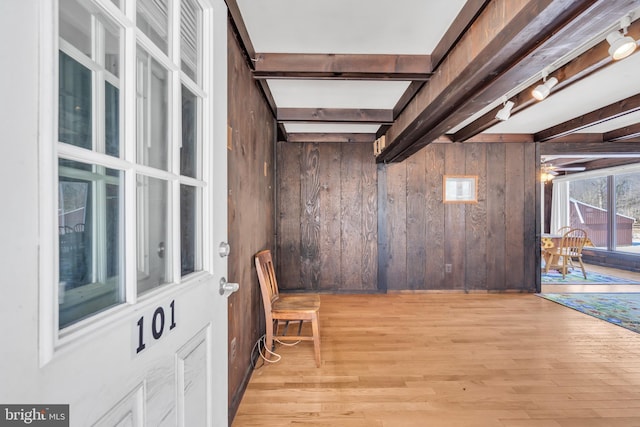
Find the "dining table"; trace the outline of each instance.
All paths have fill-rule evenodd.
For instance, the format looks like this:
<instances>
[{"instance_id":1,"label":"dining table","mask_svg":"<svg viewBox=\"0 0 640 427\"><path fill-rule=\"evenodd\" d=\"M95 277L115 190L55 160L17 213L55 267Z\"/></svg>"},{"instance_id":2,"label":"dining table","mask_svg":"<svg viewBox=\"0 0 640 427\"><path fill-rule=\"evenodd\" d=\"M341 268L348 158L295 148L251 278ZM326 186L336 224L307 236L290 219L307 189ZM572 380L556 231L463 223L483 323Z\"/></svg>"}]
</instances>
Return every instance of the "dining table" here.
<instances>
[{"instance_id":1,"label":"dining table","mask_svg":"<svg viewBox=\"0 0 640 427\"><path fill-rule=\"evenodd\" d=\"M557 269L562 267L559 263L559 255L550 250L560 245L562 240L563 235L561 234L543 233L541 236L541 244L542 256L545 262L545 266L549 264L549 269ZM587 236L585 246L594 246L590 239Z\"/></svg>"}]
</instances>

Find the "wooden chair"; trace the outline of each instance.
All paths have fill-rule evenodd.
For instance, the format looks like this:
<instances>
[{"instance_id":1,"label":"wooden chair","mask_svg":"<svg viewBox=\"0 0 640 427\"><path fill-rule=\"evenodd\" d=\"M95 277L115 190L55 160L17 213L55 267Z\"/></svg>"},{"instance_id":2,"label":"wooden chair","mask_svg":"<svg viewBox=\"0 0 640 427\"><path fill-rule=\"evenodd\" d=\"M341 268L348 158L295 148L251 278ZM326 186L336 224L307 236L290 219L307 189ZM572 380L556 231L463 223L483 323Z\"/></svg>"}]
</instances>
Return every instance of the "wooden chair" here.
<instances>
[{"instance_id":1,"label":"wooden chair","mask_svg":"<svg viewBox=\"0 0 640 427\"><path fill-rule=\"evenodd\" d=\"M266 323L266 334L265 347L271 351L275 340L283 341L313 341L316 366L321 366L320 348L319 317L320 300L318 295L299 294L291 295L284 295L279 293L273 262L270 250L262 250L255 255L255 261L264 307ZM302 327L304 322L310 322L312 335L302 335ZM293 326L289 328L289 322L299 322L297 333L287 334L290 329L297 329Z\"/></svg>"},{"instance_id":2,"label":"wooden chair","mask_svg":"<svg viewBox=\"0 0 640 427\"><path fill-rule=\"evenodd\" d=\"M582 259L582 250L588 238L585 230L576 228L565 232L558 246L544 250L549 254L546 258L550 260L545 267L547 274L550 268L557 268L562 272L563 280L570 266L575 268L574 260L578 262L583 273L584 278L587 279L585 268Z\"/></svg>"}]
</instances>

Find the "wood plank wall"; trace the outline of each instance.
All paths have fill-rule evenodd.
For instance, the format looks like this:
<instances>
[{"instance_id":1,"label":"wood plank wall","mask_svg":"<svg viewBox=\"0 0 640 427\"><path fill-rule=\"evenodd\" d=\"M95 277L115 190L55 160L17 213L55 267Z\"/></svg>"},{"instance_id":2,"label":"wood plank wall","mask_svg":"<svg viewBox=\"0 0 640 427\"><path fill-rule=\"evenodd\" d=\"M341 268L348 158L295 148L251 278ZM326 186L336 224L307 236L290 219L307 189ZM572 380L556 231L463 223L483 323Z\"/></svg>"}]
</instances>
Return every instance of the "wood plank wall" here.
<instances>
[{"instance_id":1,"label":"wood plank wall","mask_svg":"<svg viewBox=\"0 0 640 427\"><path fill-rule=\"evenodd\" d=\"M253 259L254 254L264 248L275 249L274 200L274 164L275 122L271 113L252 77L233 33L228 31L228 56L228 123L231 129L231 139L228 154L228 231L231 250L228 266L228 280L240 284L240 289L229 297L228 327L229 347L229 414L231 420L236 411L252 370L250 362L252 349L257 340L264 332L265 324L260 291ZM231 341L236 338L236 356L231 355Z\"/></svg>"},{"instance_id":2,"label":"wood plank wall","mask_svg":"<svg viewBox=\"0 0 640 427\"><path fill-rule=\"evenodd\" d=\"M294 143L278 142L277 147L277 226L278 230L276 260L278 281L281 289L345 292L377 292L377 169L371 144L309 143Z\"/></svg>"},{"instance_id":3,"label":"wood plank wall","mask_svg":"<svg viewBox=\"0 0 640 427\"><path fill-rule=\"evenodd\" d=\"M495 143L431 144L401 163L375 166L369 145L307 143L303 144L277 143L277 160L278 264L281 284L284 289L344 292L372 292L426 290L447 290L473 292L535 291L536 265L536 164L535 144ZM442 180L445 175L479 175L478 204L442 204ZM445 264L451 264L451 273L445 273Z\"/></svg>"},{"instance_id":4,"label":"wood plank wall","mask_svg":"<svg viewBox=\"0 0 640 427\"><path fill-rule=\"evenodd\" d=\"M384 176L380 180L380 192L386 195L380 202L379 228L381 235L387 236L387 241L381 241L379 247L380 266L379 287L392 291L425 290L490 291L534 291L536 276L535 216L536 212L536 165L534 144L506 143L466 143L462 144L431 144L405 161L384 166ZM478 204L444 204L442 195L443 175L478 175ZM451 264L451 272L446 272L445 264Z\"/></svg>"}]
</instances>

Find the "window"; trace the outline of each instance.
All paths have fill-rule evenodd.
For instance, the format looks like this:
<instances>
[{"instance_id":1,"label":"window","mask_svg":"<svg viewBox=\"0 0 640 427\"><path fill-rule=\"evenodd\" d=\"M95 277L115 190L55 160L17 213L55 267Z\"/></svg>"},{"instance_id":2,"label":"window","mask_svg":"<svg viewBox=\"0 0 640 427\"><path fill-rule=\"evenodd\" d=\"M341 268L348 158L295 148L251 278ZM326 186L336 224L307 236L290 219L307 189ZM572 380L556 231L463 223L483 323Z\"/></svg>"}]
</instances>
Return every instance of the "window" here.
<instances>
[{"instance_id":1,"label":"window","mask_svg":"<svg viewBox=\"0 0 640 427\"><path fill-rule=\"evenodd\" d=\"M615 250L623 252L640 253L640 172L634 172L614 176L614 183L616 191L615 204L615 211L616 215L615 226Z\"/></svg>"},{"instance_id":2,"label":"window","mask_svg":"<svg viewBox=\"0 0 640 427\"><path fill-rule=\"evenodd\" d=\"M201 83L201 50L202 12L197 1L138 0L132 16L127 17L120 9L123 2L115 0L59 0L58 142L56 146L58 194L58 324L61 329L125 302L136 303L136 296L179 283L187 276L202 270L203 179L202 170L202 103L205 96ZM137 27L135 48L123 40L133 21ZM172 37L168 29L173 16L179 16L180 29ZM169 52L170 46L178 46L176 53ZM135 263L136 268L127 268L128 263Z\"/></svg>"},{"instance_id":3,"label":"window","mask_svg":"<svg viewBox=\"0 0 640 427\"><path fill-rule=\"evenodd\" d=\"M568 197L557 206L568 205L569 226L573 227L582 228L586 230L591 241L595 247L605 250L640 254L640 196L640 165L631 165L602 171L597 171L554 179L554 199L556 195L556 183L568 183Z\"/></svg>"}]
</instances>

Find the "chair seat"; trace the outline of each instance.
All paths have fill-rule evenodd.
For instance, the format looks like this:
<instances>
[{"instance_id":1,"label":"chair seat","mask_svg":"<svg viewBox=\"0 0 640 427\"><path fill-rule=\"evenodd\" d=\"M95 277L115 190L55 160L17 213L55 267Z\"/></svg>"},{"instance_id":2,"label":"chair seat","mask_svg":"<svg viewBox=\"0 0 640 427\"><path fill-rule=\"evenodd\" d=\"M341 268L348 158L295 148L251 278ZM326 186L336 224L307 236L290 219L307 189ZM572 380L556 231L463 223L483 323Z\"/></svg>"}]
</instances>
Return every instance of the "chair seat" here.
<instances>
[{"instance_id":1,"label":"chair seat","mask_svg":"<svg viewBox=\"0 0 640 427\"><path fill-rule=\"evenodd\" d=\"M280 294L278 298L272 303L272 311L287 310L296 310L317 311L320 307L320 299L318 295L288 295Z\"/></svg>"}]
</instances>

